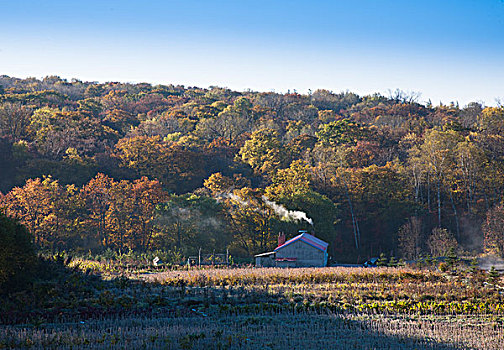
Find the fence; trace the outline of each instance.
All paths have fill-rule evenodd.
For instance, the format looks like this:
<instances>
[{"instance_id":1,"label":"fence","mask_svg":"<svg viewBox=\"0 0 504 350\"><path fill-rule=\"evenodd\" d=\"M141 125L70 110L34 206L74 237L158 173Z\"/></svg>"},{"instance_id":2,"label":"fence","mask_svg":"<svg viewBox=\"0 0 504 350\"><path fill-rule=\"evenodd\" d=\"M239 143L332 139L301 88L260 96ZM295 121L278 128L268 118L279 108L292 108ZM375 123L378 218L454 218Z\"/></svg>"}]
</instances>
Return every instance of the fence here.
<instances>
[{"instance_id":1,"label":"fence","mask_svg":"<svg viewBox=\"0 0 504 350\"><path fill-rule=\"evenodd\" d=\"M202 249L200 248L197 256L189 256L188 261L187 259L187 264L191 266L207 266L224 265L229 266L229 252L228 250L223 254L212 252L214 253L208 254L202 253Z\"/></svg>"}]
</instances>

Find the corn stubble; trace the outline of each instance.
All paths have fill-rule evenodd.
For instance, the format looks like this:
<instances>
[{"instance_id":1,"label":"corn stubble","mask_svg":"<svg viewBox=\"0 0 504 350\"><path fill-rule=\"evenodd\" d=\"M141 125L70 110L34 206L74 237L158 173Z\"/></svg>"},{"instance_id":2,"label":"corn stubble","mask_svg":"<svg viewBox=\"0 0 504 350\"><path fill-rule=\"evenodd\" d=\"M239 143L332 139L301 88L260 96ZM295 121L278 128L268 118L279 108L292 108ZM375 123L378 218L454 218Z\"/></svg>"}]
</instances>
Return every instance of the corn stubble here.
<instances>
[{"instance_id":1,"label":"corn stubble","mask_svg":"<svg viewBox=\"0 0 504 350\"><path fill-rule=\"evenodd\" d=\"M314 268L310 269L217 269L178 271L136 276L125 288L115 288L111 299L121 297L120 293L129 294L132 303L145 304L153 311L157 305L173 306L171 314L155 313L93 318L73 321L66 320L6 326L0 326L0 348L97 348L200 349L354 349L500 349L504 343L503 299L495 285L483 284L484 275L459 274L455 276L437 272L398 268L365 269L361 268Z\"/></svg>"}]
</instances>

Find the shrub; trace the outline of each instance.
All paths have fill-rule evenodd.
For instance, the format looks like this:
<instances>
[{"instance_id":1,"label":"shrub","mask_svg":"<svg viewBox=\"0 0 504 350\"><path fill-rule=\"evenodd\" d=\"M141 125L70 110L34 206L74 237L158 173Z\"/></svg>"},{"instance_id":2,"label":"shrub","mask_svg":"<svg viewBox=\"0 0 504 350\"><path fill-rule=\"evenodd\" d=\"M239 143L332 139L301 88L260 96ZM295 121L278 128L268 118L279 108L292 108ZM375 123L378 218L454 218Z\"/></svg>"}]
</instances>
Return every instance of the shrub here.
<instances>
[{"instance_id":1,"label":"shrub","mask_svg":"<svg viewBox=\"0 0 504 350\"><path fill-rule=\"evenodd\" d=\"M30 276L30 272L36 262L36 257L30 234L25 227L20 224L15 220L0 213L0 292L9 290L13 288L18 288L28 280Z\"/></svg>"},{"instance_id":2,"label":"shrub","mask_svg":"<svg viewBox=\"0 0 504 350\"><path fill-rule=\"evenodd\" d=\"M447 272L449 269L449 265L447 263L443 262L441 262L438 267L441 272Z\"/></svg>"}]
</instances>

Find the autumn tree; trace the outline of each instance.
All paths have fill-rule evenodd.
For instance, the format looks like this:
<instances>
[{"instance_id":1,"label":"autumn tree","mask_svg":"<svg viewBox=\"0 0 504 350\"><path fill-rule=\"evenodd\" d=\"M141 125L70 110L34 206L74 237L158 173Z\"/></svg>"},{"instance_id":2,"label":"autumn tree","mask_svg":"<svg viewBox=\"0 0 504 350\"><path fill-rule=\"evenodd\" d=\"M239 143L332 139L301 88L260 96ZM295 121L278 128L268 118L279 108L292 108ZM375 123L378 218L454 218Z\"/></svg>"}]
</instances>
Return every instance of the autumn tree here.
<instances>
[{"instance_id":1,"label":"autumn tree","mask_svg":"<svg viewBox=\"0 0 504 350\"><path fill-rule=\"evenodd\" d=\"M481 111L477 119L478 129L483 132L491 134L498 134L502 135L504 132L504 107L487 107Z\"/></svg>"},{"instance_id":2,"label":"autumn tree","mask_svg":"<svg viewBox=\"0 0 504 350\"><path fill-rule=\"evenodd\" d=\"M99 173L96 177L89 181L81 190L81 195L85 203L87 213L86 217L87 225L87 235L88 245L96 244L95 248L102 247L108 247L111 241L113 232L110 223L110 209L112 205L112 188L116 182L113 179L103 174Z\"/></svg>"},{"instance_id":3,"label":"autumn tree","mask_svg":"<svg viewBox=\"0 0 504 350\"><path fill-rule=\"evenodd\" d=\"M250 139L245 142L244 146L240 149L239 154L244 162L248 164L258 173L272 174L277 169L283 167L287 159L287 155L278 138L278 132L271 129L263 129L255 131L251 136Z\"/></svg>"},{"instance_id":4,"label":"autumn tree","mask_svg":"<svg viewBox=\"0 0 504 350\"><path fill-rule=\"evenodd\" d=\"M79 154L90 154L104 150L105 146L110 144L117 139L115 131L104 125L102 125L98 119L89 114L81 112L62 111L45 107L37 110L33 114L29 128L38 150L45 155L57 159L63 157L67 149L72 148L76 149Z\"/></svg>"},{"instance_id":5,"label":"autumn tree","mask_svg":"<svg viewBox=\"0 0 504 350\"><path fill-rule=\"evenodd\" d=\"M237 138L245 132L249 131L253 122L252 103L247 99L242 97L235 100L233 104L226 107L223 111L219 113L217 117L204 118L197 124L196 133L208 140L212 140L216 138L223 137L233 143L237 140Z\"/></svg>"},{"instance_id":6,"label":"autumn tree","mask_svg":"<svg viewBox=\"0 0 504 350\"><path fill-rule=\"evenodd\" d=\"M167 148L159 136L150 137L142 136L136 136L138 137L124 138L119 140L115 147L115 155L121 160L121 166L136 170L139 174L155 178L162 178L167 164L164 162L163 157L167 152Z\"/></svg>"},{"instance_id":7,"label":"autumn tree","mask_svg":"<svg viewBox=\"0 0 504 350\"><path fill-rule=\"evenodd\" d=\"M166 114L147 119L141 122L138 126L133 129L131 129L127 135L129 137L142 136L146 136L150 137L155 136L165 137L171 134L184 131L180 121L176 117Z\"/></svg>"},{"instance_id":8,"label":"autumn tree","mask_svg":"<svg viewBox=\"0 0 504 350\"><path fill-rule=\"evenodd\" d=\"M206 174L205 161L200 153L173 143L168 143L161 141L159 136L149 137L140 136L131 138L122 138L116 145L115 155L121 160L121 166L135 170L141 176L146 176L150 178L158 179L166 188L178 193L187 191L195 188L201 185Z\"/></svg>"},{"instance_id":9,"label":"autumn tree","mask_svg":"<svg viewBox=\"0 0 504 350\"><path fill-rule=\"evenodd\" d=\"M6 207L6 213L16 218L27 227L29 231L34 237L34 241L36 245L44 247L52 247L56 241L58 232L61 224L61 218L58 214L57 209L58 202L62 196L63 190L58 181L46 176L44 179L28 179L23 187L17 187L8 193L4 199Z\"/></svg>"},{"instance_id":10,"label":"autumn tree","mask_svg":"<svg viewBox=\"0 0 504 350\"><path fill-rule=\"evenodd\" d=\"M155 232L154 224L155 218L155 207L169 196L163 189L159 181L155 180L148 180L145 176L132 182L124 180L112 183L111 194L111 205L109 209L109 214L110 228L113 232L110 238L110 245L119 249L131 249L146 250L152 246L152 238Z\"/></svg>"},{"instance_id":11,"label":"autumn tree","mask_svg":"<svg viewBox=\"0 0 504 350\"><path fill-rule=\"evenodd\" d=\"M204 181L204 186L211 191L212 196L218 196L225 193L231 192L234 188L234 182L231 178L224 176L220 173L213 173L209 178Z\"/></svg>"},{"instance_id":12,"label":"autumn tree","mask_svg":"<svg viewBox=\"0 0 504 350\"><path fill-rule=\"evenodd\" d=\"M452 231L465 249L471 249L470 242L480 238L478 230L490 209L504 202L504 115L502 104L485 108L477 102L461 108L455 102L448 105L419 104L414 95L397 90L388 96L377 94L359 96L350 92L336 93L321 89L309 94L239 91L214 87L208 88L111 82L101 84L57 77L19 79L0 75L0 189L5 193L4 202L36 235L39 244L47 248L112 249L129 248L143 250L153 247L175 247L173 236L157 230L152 218L152 205L167 201L159 188L181 195L192 193L205 199L220 201L226 229L215 231L218 236L233 235L232 248L244 256L273 247L277 230L294 231L303 227L301 223L287 222L265 206L264 196L289 210L301 211L313 219L315 231L348 254L348 260L399 248L400 228L408 217L421 217L426 228L442 227ZM203 229L188 225L188 238L197 231L198 242L204 242ZM107 199L102 202L104 214L96 210L100 190ZM58 185L41 184L49 173ZM194 248L190 237L182 246ZM25 204L15 197L22 192Z\"/></svg>"},{"instance_id":13,"label":"autumn tree","mask_svg":"<svg viewBox=\"0 0 504 350\"><path fill-rule=\"evenodd\" d=\"M262 252L273 248L278 230L279 219L273 208L267 205L263 199L263 194L261 190L246 187L235 190L219 200L225 207L230 230L233 236L230 248L233 253L243 256L248 256Z\"/></svg>"},{"instance_id":14,"label":"autumn tree","mask_svg":"<svg viewBox=\"0 0 504 350\"><path fill-rule=\"evenodd\" d=\"M458 214L453 195L453 185L456 178L453 173L456 168L456 157L455 150L461 138L459 134L453 130L441 131L433 129L426 133L423 144L418 147L413 148L410 152L410 166L421 168L426 174L428 181L426 185L430 188L432 182L434 186L436 195L438 227L442 226L442 193L448 192L450 203L452 207L457 225L458 225Z\"/></svg>"},{"instance_id":15,"label":"autumn tree","mask_svg":"<svg viewBox=\"0 0 504 350\"><path fill-rule=\"evenodd\" d=\"M466 208L468 213L472 213L473 211L476 200L478 194L482 192L485 181L484 177L485 169L488 159L481 148L476 143L466 139L458 144L456 148L457 168L461 181L461 186L465 195Z\"/></svg>"},{"instance_id":16,"label":"autumn tree","mask_svg":"<svg viewBox=\"0 0 504 350\"><path fill-rule=\"evenodd\" d=\"M265 189L265 192L267 196L274 199L291 197L298 194L305 193L310 189L310 183L309 166L303 160L297 160L292 162L288 169L279 169L273 177L272 184Z\"/></svg>"},{"instance_id":17,"label":"autumn tree","mask_svg":"<svg viewBox=\"0 0 504 350\"><path fill-rule=\"evenodd\" d=\"M347 204L350 208L354 237L362 248L372 251L383 251L385 246L391 250L395 248L396 240L395 236L404 218L413 214L416 206L408 199L410 195L404 179L401 174L401 166L394 163L388 163L380 167L374 165L364 168L354 168L339 169L332 181L338 191L335 195L333 200Z\"/></svg>"},{"instance_id":18,"label":"autumn tree","mask_svg":"<svg viewBox=\"0 0 504 350\"><path fill-rule=\"evenodd\" d=\"M30 123L30 117L33 113L32 109L19 103L11 103L7 102L0 105L0 137L6 137L14 141L18 141L24 138L27 133L27 128Z\"/></svg>"},{"instance_id":19,"label":"autumn tree","mask_svg":"<svg viewBox=\"0 0 504 350\"><path fill-rule=\"evenodd\" d=\"M343 119L321 125L318 132L316 134L321 144L334 147L343 144L350 145L354 145L358 142L356 141L365 139L369 134L369 129L365 126L359 124L348 119Z\"/></svg>"},{"instance_id":20,"label":"autumn tree","mask_svg":"<svg viewBox=\"0 0 504 350\"><path fill-rule=\"evenodd\" d=\"M133 114L120 109L113 109L105 112L105 116L102 120L102 124L107 127L115 131L119 135L124 136L131 128L136 126L139 124L139 120Z\"/></svg>"},{"instance_id":21,"label":"autumn tree","mask_svg":"<svg viewBox=\"0 0 504 350\"><path fill-rule=\"evenodd\" d=\"M356 250L360 249L361 243L361 234L358 216L355 207L354 199L350 190L350 179L351 171L347 168L348 164L347 159L350 149L342 145L333 147L327 144L319 143L315 148L313 154L316 163L312 169L312 177L321 189L330 194L331 200L341 203L343 202L347 203L351 219L354 246ZM342 194L345 198L338 198L338 194Z\"/></svg>"}]
</instances>

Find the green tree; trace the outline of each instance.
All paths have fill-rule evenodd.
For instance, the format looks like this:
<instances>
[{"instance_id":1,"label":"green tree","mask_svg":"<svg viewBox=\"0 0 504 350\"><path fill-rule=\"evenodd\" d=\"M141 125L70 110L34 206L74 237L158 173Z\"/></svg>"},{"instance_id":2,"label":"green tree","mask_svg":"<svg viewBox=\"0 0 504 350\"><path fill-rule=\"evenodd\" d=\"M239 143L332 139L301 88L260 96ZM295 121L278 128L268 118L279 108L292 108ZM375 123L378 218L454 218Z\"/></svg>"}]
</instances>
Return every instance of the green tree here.
<instances>
[{"instance_id":1,"label":"green tree","mask_svg":"<svg viewBox=\"0 0 504 350\"><path fill-rule=\"evenodd\" d=\"M495 269L495 266L491 266L491 268L489 272L488 273L488 279L491 283L495 285L495 284L499 282L500 277L500 273Z\"/></svg>"}]
</instances>

